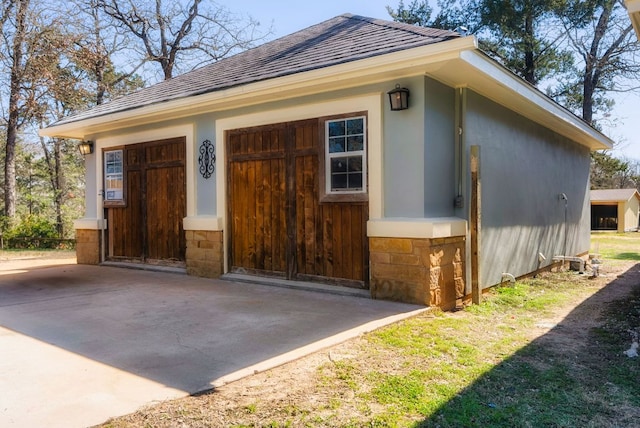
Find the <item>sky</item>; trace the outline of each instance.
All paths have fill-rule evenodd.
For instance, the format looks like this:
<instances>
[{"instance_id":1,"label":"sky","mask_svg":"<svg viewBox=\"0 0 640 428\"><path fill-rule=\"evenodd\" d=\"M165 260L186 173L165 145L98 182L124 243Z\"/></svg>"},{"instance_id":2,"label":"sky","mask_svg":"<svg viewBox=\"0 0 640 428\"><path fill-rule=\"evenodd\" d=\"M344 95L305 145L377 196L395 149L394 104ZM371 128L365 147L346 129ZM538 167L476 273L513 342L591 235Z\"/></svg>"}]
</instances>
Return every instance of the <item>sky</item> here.
<instances>
[{"instance_id":1,"label":"sky","mask_svg":"<svg viewBox=\"0 0 640 428\"><path fill-rule=\"evenodd\" d=\"M267 29L271 24L274 34L268 39L275 39L339 15L347 13L382 19L391 19L385 6L397 7L399 0L332 0L308 1L304 2L289 0L219 0L219 4L224 4L234 13L247 14L258 20L263 28ZM603 128L604 133L618 143L612 153L616 156L640 161L640 90L623 93L615 96L616 104L608 116L613 125L605 124ZM410 0L406 0L404 4L409 4Z\"/></svg>"}]
</instances>

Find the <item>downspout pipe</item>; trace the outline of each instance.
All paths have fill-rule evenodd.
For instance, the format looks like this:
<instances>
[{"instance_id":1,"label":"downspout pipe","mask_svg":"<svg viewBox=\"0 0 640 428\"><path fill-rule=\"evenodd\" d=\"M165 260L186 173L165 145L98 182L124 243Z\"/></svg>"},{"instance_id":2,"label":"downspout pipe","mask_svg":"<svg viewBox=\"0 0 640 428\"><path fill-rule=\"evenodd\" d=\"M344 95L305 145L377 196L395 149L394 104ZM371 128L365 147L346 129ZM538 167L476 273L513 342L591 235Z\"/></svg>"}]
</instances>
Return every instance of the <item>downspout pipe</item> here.
<instances>
[{"instance_id":1,"label":"downspout pipe","mask_svg":"<svg viewBox=\"0 0 640 428\"><path fill-rule=\"evenodd\" d=\"M562 192L559 196L561 200L564 200L564 242L563 255L567 254L568 229L568 198L566 194Z\"/></svg>"}]
</instances>

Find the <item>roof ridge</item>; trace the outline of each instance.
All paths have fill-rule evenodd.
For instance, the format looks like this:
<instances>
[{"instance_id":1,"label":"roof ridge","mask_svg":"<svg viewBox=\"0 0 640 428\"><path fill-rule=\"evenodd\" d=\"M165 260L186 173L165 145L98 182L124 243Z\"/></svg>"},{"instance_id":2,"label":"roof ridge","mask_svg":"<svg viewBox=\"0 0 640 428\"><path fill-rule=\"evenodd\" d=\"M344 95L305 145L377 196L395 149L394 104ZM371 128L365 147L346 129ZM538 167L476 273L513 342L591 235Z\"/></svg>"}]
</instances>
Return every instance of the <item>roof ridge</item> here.
<instances>
[{"instance_id":1,"label":"roof ridge","mask_svg":"<svg viewBox=\"0 0 640 428\"><path fill-rule=\"evenodd\" d=\"M367 17L360 15L354 15L349 13L338 16L362 21L379 26L397 30L401 30L413 33L419 35L425 35L425 31L439 31L444 34L448 34L453 37L461 35L458 32L434 27L424 27L413 24L411 24L383 19Z\"/></svg>"}]
</instances>

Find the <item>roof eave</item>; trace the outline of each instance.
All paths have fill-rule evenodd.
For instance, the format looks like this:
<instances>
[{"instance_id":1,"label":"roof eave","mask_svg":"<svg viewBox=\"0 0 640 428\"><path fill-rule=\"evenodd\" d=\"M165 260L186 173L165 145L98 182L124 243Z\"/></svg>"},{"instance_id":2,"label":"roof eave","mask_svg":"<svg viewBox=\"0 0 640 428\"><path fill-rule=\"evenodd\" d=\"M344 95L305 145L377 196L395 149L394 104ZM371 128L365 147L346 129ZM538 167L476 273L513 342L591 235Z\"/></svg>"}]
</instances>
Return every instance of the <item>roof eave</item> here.
<instances>
[{"instance_id":1,"label":"roof eave","mask_svg":"<svg viewBox=\"0 0 640 428\"><path fill-rule=\"evenodd\" d=\"M476 72L466 71L468 78L468 87L482 95L572 140L592 150L611 149L613 145L613 141L595 129L580 118L548 97L540 91L497 63L479 50L469 51L461 52L461 59ZM487 83L487 79L492 80L491 84Z\"/></svg>"},{"instance_id":2,"label":"roof eave","mask_svg":"<svg viewBox=\"0 0 640 428\"><path fill-rule=\"evenodd\" d=\"M612 148L613 142L567 110L479 51L475 37L469 36L447 41L282 77L261 81L195 96L191 96L82 120L52 126L39 130L42 136L86 139L98 134L140 125L191 116L196 111L201 114L250 106L272 101L311 95L413 76L426 74L453 87L467 87L500 104L593 150Z\"/></svg>"},{"instance_id":3,"label":"roof eave","mask_svg":"<svg viewBox=\"0 0 640 428\"><path fill-rule=\"evenodd\" d=\"M316 94L329 90L338 90L361 85L365 82L369 84L423 73L427 64L458 58L460 52L469 49L477 49L477 41L473 35L424 46L305 72L248 84L198 95L181 98L58 125L54 124L39 131L41 136L74 138L82 139L95 134L138 125L193 115L196 109L199 114L243 107L271 101Z\"/></svg>"}]
</instances>

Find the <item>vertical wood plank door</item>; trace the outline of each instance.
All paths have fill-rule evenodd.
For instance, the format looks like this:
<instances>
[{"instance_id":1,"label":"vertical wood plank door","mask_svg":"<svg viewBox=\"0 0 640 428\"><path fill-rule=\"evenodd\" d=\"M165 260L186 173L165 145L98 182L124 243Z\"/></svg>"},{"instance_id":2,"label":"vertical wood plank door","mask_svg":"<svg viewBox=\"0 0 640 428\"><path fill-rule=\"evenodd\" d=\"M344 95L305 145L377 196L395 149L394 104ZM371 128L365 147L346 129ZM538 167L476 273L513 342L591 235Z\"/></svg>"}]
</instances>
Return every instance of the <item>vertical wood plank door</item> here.
<instances>
[{"instance_id":1,"label":"vertical wood plank door","mask_svg":"<svg viewBox=\"0 0 640 428\"><path fill-rule=\"evenodd\" d=\"M145 143L146 201L146 249L145 254L147 263L166 264L175 263L179 265L185 260L186 244L186 239L183 228L183 220L186 214L185 152L186 148L184 138L164 141Z\"/></svg>"},{"instance_id":2,"label":"vertical wood plank door","mask_svg":"<svg viewBox=\"0 0 640 428\"><path fill-rule=\"evenodd\" d=\"M286 272L286 249L287 245L285 179L285 140L284 129L276 127L265 127L258 129L231 131L228 136L228 152L230 157L228 186L231 236L230 241L230 264L232 270L253 273L270 273L275 275L284 276Z\"/></svg>"},{"instance_id":3,"label":"vertical wood plank door","mask_svg":"<svg viewBox=\"0 0 640 428\"><path fill-rule=\"evenodd\" d=\"M320 174L323 170L319 163L319 151L323 149L318 128L322 124L315 119L303 121L229 131L227 135L229 174L228 192L230 227L230 266L232 271L280 277L295 280L307 280L363 288L368 287L368 253L365 224L368 218L368 203L345 202L320 203Z\"/></svg>"},{"instance_id":4,"label":"vertical wood plank door","mask_svg":"<svg viewBox=\"0 0 640 428\"><path fill-rule=\"evenodd\" d=\"M143 157L144 153L142 145L133 145L124 148L124 161L126 166L124 170L125 182L125 205L120 207L112 207L107 209L108 245L107 256L108 260L117 260L142 262L144 258L143 211Z\"/></svg>"},{"instance_id":5,"label":"vertical wood plank door","mask_svg":"<svg viewBox=\"0 0 640 428\"><path fill-rule=\"evenodd\" d=\"M182 222L186 214L186 191L185 168L186 146L184 137L125 146L124 150L125 156L125 206L107 208L108 228L108 259L141 262L152 264L184 266L186 243Z\"/></svg>"}]
</instances>

